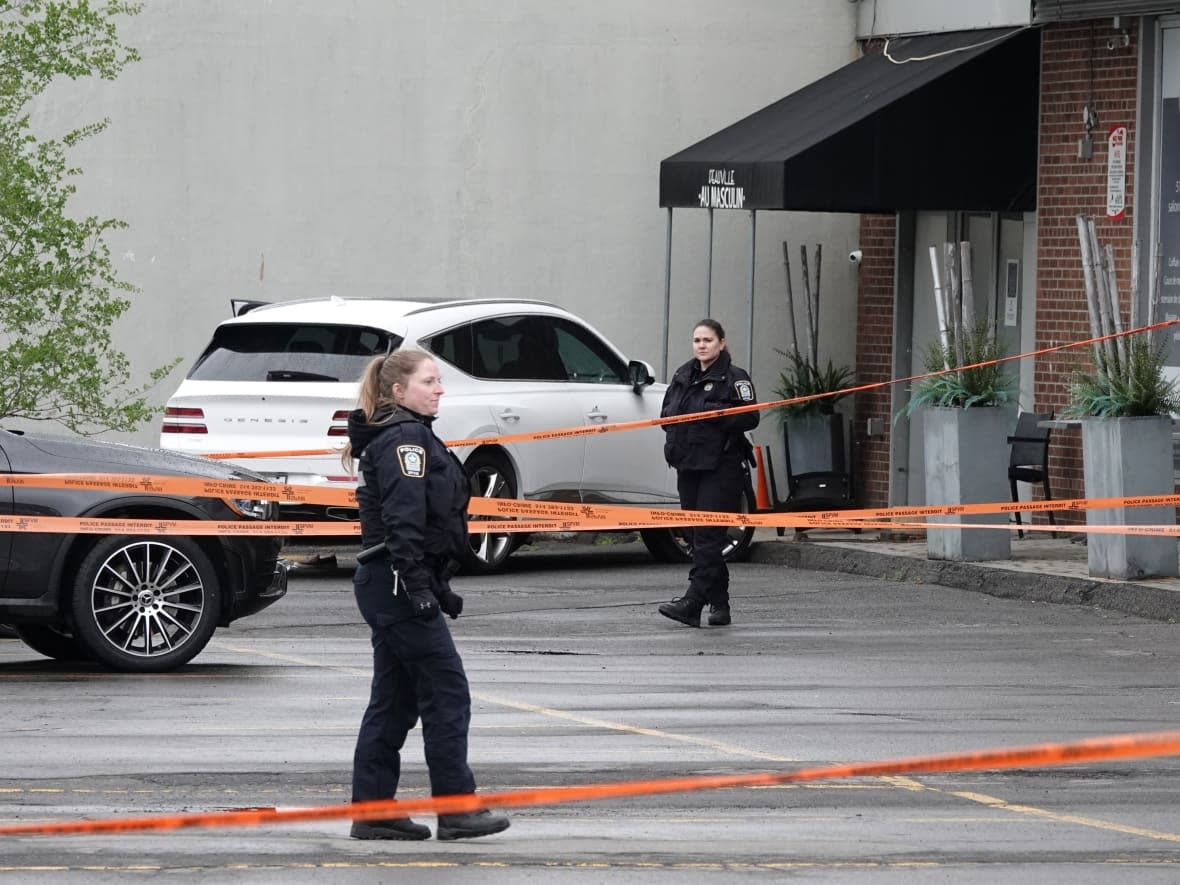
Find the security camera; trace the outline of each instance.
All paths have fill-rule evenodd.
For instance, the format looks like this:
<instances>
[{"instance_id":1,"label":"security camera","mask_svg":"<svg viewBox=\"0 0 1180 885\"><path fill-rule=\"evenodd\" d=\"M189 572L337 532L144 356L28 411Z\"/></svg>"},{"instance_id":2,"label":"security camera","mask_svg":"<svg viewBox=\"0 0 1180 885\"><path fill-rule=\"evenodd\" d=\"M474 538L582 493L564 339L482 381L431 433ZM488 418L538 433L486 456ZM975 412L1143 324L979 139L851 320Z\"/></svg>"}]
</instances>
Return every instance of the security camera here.
<instances>
[{"instance_id":1,"label":"security camera","mask_svg":"<svg viewBox=\"0 0 1180 885\"><path fill-rule=\"evenodd\" d=\"M860 265L863 257L861 249L855 249L848 254L848 259L851 264Z\"/></svg>"}]
</instances>

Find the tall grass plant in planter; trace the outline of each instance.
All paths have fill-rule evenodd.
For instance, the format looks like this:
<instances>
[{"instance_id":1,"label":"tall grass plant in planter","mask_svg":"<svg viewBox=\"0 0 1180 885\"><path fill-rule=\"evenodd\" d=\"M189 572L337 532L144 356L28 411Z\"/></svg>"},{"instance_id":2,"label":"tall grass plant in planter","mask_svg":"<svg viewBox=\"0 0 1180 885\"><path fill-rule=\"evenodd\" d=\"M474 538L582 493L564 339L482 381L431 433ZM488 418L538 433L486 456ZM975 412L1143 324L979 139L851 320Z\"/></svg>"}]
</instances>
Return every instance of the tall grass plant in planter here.
<instances>
[{"instance_id":1,"label":"tall grass plant in planter","mask_svg":"<svg viewBox=\"0 0 1180 885\"><path fill-rule=\"evenodd\" d=\"M835 367L830 359L824 368L820 368L814 358L809 359L795 351L778 351L787 359L774 392L778 399L817 398L779 407L775 410L781 423L784 445L788 503L796 509L842 506L851 502L853 496L848 447L848 418L835 407L847 394L839 392L853 385L853 371L847 366Z\"/></svg>"},{"instance_id":2,"label":"tall grass plant in planter","mask_svg":"<svg viewBox=\"0 0 1180 885\"><path fill-rule=\"evenodd\" d=\"M796 508L835 506L852 501L852 493L848 449L847 419L837 408L837 403L849 394L840 393L854 383L854 372L849 366L835 366L830 359L822 365L819 358L819 284L822 250L817 244L815 254L815 288L811 287L805 246L799 247L806 325L801 347L794 318L794 301L788 245L783 242L790 321L792 350L775 349L785 359L774 392L778 399L806 399L776 408L783 432L787 500Z\"/></svg>"},{"instance_id":3,"label":"tall grass plant in planter","mask_svg":"<svg viewBox=\"0 0 1180 885\"><path fill-rule=\"evenodd\" d=\"M1171 414L1180 410L1180 395L1164 374L1165 344L1145 332L1108 338L1093 345L1093 370L1074 377L1066 416L1082 418L1083 472L1086 498L1129 497L1171 494L1175 491ZM1180 576L1176 541L1174 537L1092 533L1087 536L1088 566L1090 576L1129 580L1153 576ZM1079 214L1077 223L1092 337L1116 336L1124 331L1113 249L1109 244L1101 248L1093 219ZM1088 526L1176 525L1176 507L1087 509ZM1140 328L1141 310L1137 276L1133 274L1130 298L1130 329ZM1146 319L1149 326L1154 318L1154 304L1148 302ZM1132 250L1131 268L1138 267L1138 248Z\"/></svg>"},{"instance_id":4,"label":"tall grass plant in planter","mask_svg":"<svg viewBox=\"0 0 1180 885\"><path fill-rule=\"evenodd\" d=\"M995 502L1008 500L1008 438L1016 425L1015 377L998 365L973 366L1003 357L1003 350L990 323L980 321L969 330L930 346L925 357L926 372L944 372L917 382L912 388L908 411L920 411L923 422L926 504L934 505ZM927 530L927 556L932 560L981 561L1011 558L1010 531L970 528ZM931 518L931 523L994 524L1000 517L994 514ZM947 365L969 367L947 372Z\"/></svg>"},{"instance_id":5,"label":"tall grass plant in planter","mask_svg":"<svg viewBox=\"0 0 1180 885\"><path fill-rule=\"evenodd\" d=\"M1079 374L1071 384L1068 416L1082 418L1083 470L1086 498L1126 497L1171 494L1175 489L1171 413L1180 411L1180 395L1164 374L1165 346L1152 343L1145 334L1128 337L1113 357L1104 350L1096 354L1093 374ZM1149 576L1180 576L1176 541L1173 537L1091 533L1087 539L1088 567L1090 576L1132 580ZM1175 507L1088 509L1087 524L1097 526L1174 525L1177 517Z\"/></svg>"},{"instance_id":6,"label":"tall grass plant in planter","mask_svg":"<svg viewBox=\"0 0 1180 885\"><path fill-rule=\"evenodd\" d=\"M993 362L1005 355L994 324L984 317L974 317L970 244L944 244L944 264L940 264L937 248L930 248L940 338L927 348L924 362L927 373L936 373L913 384L904 414L920 413L923 423L925 491L927 505L951 505L1008 501L1008 442L1016 424L1015 377L1004 365ZM927 530L927 557L932 560L981 561L1011 558L1011 539L1009 529L950 528ZM931 518L933 523L994 524L1001 518L994 514Z\"/></svg>"}]
</instances>

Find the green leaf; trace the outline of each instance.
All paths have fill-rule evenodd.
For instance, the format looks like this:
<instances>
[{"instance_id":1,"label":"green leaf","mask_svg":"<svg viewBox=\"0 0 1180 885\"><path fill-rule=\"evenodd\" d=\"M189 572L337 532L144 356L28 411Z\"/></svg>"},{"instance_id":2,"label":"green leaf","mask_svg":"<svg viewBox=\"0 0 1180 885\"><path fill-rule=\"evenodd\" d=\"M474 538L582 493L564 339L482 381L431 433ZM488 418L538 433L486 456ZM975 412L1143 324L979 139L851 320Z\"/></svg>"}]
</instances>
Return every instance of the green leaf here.
<instances>
[{"instance_id":1,"label":"green leaf","mask_svg":"<svg viewBox=\"0 0 1180 885\"><path fill-rule=\"evenodd\" d=\"M799 416L811 414L834 414L836 402L849 394L839 392L852 386L854 378L853 370L848 366L834 367L830 359L824 368L820 368L817 360L810 360L795 351L787 352L776 348L777 352L786 358L786 365L780 373L778 383L774 390L777 399L793 399L805 397L818 397L808 401L779 407L775 409L781 421L790 416Z\"/></svg>"},{"instance_id":2,"label":"green leaf","mask_svg":"<svg viewBox=\"0 0 1180 885\"><path fill-rule=\"evenodd\" d=\"M67 205L76 188L69 181L81 171L67 163L67 150L105 130L109 121L81 121L59 138L37 138L30 129L29 104L59 78L113 78L139 55L119 40L116 18L136 14L140 5L116 0L23 0L18 3L0 2L0 418L55 421L79 433L134 430L159 411L145 396L179 361L150 371L148 383L132 386L128 357L114 348L110 331L130 307L137 290L115 274L104 235L126 225L117 219L71 216Z\"/></svg>"}]
</instances>

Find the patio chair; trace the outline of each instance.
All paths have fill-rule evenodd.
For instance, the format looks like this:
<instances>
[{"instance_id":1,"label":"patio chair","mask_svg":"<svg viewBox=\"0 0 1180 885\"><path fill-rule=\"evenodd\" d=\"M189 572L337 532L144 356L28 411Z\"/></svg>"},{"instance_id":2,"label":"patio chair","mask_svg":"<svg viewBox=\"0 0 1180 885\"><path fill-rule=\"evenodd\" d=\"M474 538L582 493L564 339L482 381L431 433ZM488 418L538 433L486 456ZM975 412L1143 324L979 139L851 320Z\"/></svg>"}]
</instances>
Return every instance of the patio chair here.
<instances>
[{"instance_id":1,"label":"patio chair","mask_svg":"<svg viewBox=\"0 0 1180 885\"><path fill-rule=\"evenodd\" d=\"M1013 502L1019 502L1017 483L1041 483L1044 500L1052 500L1048 464L1048 456L1051 428L1040 426L1042 422L1053 420L1053 413L1040 413L1024 412L1019 415L1014 435L1007 437L1011 447L1008 474ZM1014 515L1018 528L1018 537L1023 538L1021 514L1018 510ZM1056 525L1053 511L1046 511L1050 525ZM1058 536L1054 530L1053 537Z\"/></svg>"}]
</instances>

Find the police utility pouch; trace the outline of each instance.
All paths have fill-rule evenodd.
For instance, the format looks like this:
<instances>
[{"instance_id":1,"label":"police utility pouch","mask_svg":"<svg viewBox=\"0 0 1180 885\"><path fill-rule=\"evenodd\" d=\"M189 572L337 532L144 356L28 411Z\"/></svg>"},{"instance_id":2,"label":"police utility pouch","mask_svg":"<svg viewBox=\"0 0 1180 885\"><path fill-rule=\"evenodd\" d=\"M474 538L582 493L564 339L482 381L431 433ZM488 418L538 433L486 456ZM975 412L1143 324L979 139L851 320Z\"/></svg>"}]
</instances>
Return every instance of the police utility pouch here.
<instances>
[{"instance_id":1,"label":"police utility pouch","mask_svg":"<svg viewBox=\"0 0 1180 885\"><path fill-rule=\"evenodd\" d=\"M407 589L398 572L391 565L390 570L393 577L393 595L405 600L411 609L411 617L429 619L439 613L439 603L430 590L414 591ZM382 543L362 550L356 557L358 564L367 564L388 557L388 551L386 545Z\"/></svg>"},{"instance_id":2,"label":"police utility pouch","mask_svg":"<svg viewBox=\"0 0 1180 885\"><path fill-rule=\"evenodd\" d=\"M381 543L364 549L357 554L356 561L360 564L367 564L372 561L387 555L387 549L385 544Z\"/></svg>"}]
</instances>

